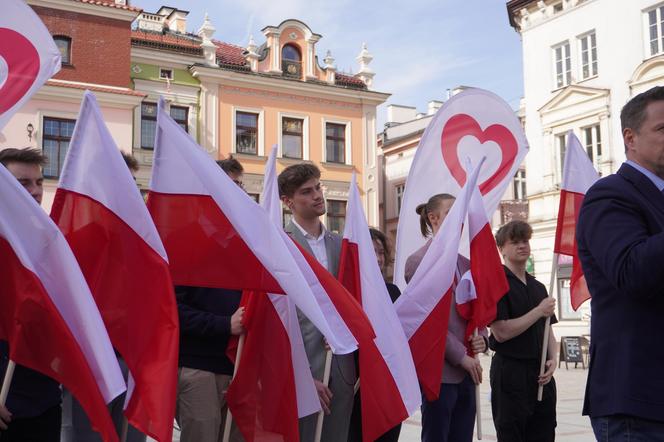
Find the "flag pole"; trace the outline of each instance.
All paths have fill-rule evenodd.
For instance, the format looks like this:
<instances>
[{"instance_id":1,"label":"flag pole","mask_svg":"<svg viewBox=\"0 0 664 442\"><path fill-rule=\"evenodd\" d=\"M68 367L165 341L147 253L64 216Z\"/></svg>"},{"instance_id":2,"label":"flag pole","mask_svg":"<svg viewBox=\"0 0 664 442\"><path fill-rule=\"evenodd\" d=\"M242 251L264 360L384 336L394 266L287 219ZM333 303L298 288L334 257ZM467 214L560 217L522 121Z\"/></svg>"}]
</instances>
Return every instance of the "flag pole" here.
<instances>
[{"instance_id":1,"label":"flag pole","mask_svg":"<svg viewBox=\"0 0 664 442\"><path fill-rule=\"evenodd\" d=\"M232 421L232 417L230 407L227 408L226 418L224 426L223 437L222 442L229 442L230 438L230 434ZM233 378L236 376L240 362L241 357L245 339L245 334L242 334L239 339L235 362L234 367ZM226 400L227 406L228 406L228 402Z\"/></svg>"},{"instance_id":2,"label":"flag pole","mask_svg":"<svg viewBox=\"0 0 664 442\"><path fill-rule=\"evenodd\" d=\"M13 376L15 368L15 361L9 360L5 374L0 392L0 405L4 406L8 395L9 389Z\"/></svg>"},{"instance_id":3,"label":"flag pole","mask_svg":"<svg viewBox=\"0 0 664 442\"><path fill-rule=\"evenodd\" d=\"M128 430L128 421L126 417L127 416L123 416L122 425L121 431L120 442L126 442L127 438Z\"/></svg>"},{"instance_id":4,"label":"flag pole","mask_svg":"<svg viewBox=\"0 0 664 442\"><path fill-rule=\"evenodd\" d=\"M331 370L332 354L331 350L327 350L324 370L323 382L326 387L329 383L330 374ZM322 430L324 417L324 412L322 409L317 416L317 421L315 437L314 442L320 442L322 434Z\"/></svg>"},{"instance_id":5,"label":"flag pole","mask_svg":"<svg viewBox=\"0 0 664 442\"><path fill-rule=\"evenodd\" d=\"M545 364L547 359L548 345L550 330L551 317L550 316L546 318L543 336L542 352L540 370L540 376L545 372ZM559 254L554 252L552 260L551 276L548 295L550 298L552 295L556 278L558 269L558 260ZM543 397L543 384L538 386L537 400L541 402Z\"/></svg>"},{"instance_id":6,"label":"flag pole","mask_svg":"<svg viewBox=\"0 0 664 442\"><path fill-rule=\"evenodd\" d=\"M480 385L476 383L475 388L476 414L476 421L477 439L482 441L482 437L481 410L480 397L481 399L480 390ZM476 327L473 332L473 337L478 337L478 330ZM475 352L474 358L479 361L479 354Z\"/></svg>"}]
</instances>

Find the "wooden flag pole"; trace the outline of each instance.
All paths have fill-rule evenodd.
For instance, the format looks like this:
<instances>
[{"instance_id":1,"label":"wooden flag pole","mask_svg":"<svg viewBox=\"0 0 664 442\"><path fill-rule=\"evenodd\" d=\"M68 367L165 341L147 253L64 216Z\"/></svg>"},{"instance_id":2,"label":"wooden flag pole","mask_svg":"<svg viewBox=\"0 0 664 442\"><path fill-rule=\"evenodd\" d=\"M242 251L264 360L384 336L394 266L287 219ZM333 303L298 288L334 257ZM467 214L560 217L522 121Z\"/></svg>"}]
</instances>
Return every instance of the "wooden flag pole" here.
<instances>
[{"instance_id":1,"label":"wooden flag pole","mask_svg":"<svg viewBox=\"0 0 664 442\"><path fill-rule=\"evenodd\" d=\"M323 382L325 386L328 386L330 377L332 357L332 352L329 350L327 350L324 370ZM322 434L323 423L324 417L324 412L322 409L317 416L317 421L315 437L314 442L320 442Z\"/></svg>"},{"instance_id":2,"label":"wooden flag pole","mask_svg":"<svg viewBox=\"0 0 664 442\"><path fill-rule=\"evenodd\" d=\"M9 389L13 376L15 368L15 361L9 360L5 374L0 392L0 405L4 406L8 395Z\"/></svg>"},{"instance_id":3,"label":"wooden flag pole","mask_svg":"<svg viewBox=\"0 0 664 442\"><path fill-rule=\"evenodd\" d=\"M546 368L545 366L547 358L549 336L550 332L550 325L551 317L546 317L545 326L543 335L542 352L540 370L540 376L544 373ZM558 253L553 253L552 265L550 282L548 296L551 297L553 292L555 281L557 276L558 266ZM538 386L537 400L541 402L543 395L543 384Z\"/></svg>"},{"instance_id":4,"label":"wooden flag pole","mask_svg":"<svg viewBox=\"0 0 664 442\"><path fill-rule=\"evenodd\" d=\"M223 437L222 442L229 442L230 438L231 427L232 421L232 415L230 409L227 405L227 410L225 422L224 426ZM241 357L245 339L245 334L242 334L239 339L235 362L234 367L233 378L236 376L240 362ZM227 404L229 403L226 401Z\"/></svg>"},{"instance_id":5,"label":"wooden flag pole","mask_svg":"<svg viewBox=\"0 0 664 442\"><path fill-rule=\"evenodd\" d=\"M475 387L476 412L476 423L477 439L482 440L481 408L480 399L481 395L480 394L480 386L478 383ZM478 336L478 330L476 327L473 333L473 337ZM479 361L479 354L474 354L474 358Z\"/></svg>"},{"instance_id":6,"label":"wooden flag pole","mask_svg":"<svg viewBox=\"0 0 664 442\"><path fill-rule=\"evenodd\" d=\"M120 438L120 442L126 442L127 438L128 430L128 421L126 417L127 416L123 416L122 426Z\"/></svg>"}]
</instances>

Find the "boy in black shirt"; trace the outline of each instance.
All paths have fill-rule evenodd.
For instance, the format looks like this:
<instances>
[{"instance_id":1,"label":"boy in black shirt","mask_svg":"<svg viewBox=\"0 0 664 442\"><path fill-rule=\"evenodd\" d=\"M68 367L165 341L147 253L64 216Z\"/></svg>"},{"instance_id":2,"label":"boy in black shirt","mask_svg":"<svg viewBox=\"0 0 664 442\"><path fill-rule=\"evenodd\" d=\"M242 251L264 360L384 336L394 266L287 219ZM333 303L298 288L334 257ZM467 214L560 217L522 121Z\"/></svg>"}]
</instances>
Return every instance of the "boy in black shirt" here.
<instances>
[{"instance_id":1,"label":"boy in black shirt","mask_svg":"<svg viewBox=\"0 0 664 442\"><path fill-rule=\"evenodd\" d=\"M495 351L490 370L491 400L494 424L496 428L498 441L519 442L551 441L555 440L556 414L556 391L553 373L556 367L556 341L552 330L550 330L545 373L540 377L539 372L546 317L551 317L552 324L557 322L554 314L555 300L547 295L546 287L525 271L526 263L530 255L529 241L532 235L532 228L524 221L512 221L499 229L496 235L496 241L503 257L510 290L498 303L496 319L491 325L490 347ZM544 386L542 402L537 402L537 390L540 385Z\"/></svg>"}]
</instances>

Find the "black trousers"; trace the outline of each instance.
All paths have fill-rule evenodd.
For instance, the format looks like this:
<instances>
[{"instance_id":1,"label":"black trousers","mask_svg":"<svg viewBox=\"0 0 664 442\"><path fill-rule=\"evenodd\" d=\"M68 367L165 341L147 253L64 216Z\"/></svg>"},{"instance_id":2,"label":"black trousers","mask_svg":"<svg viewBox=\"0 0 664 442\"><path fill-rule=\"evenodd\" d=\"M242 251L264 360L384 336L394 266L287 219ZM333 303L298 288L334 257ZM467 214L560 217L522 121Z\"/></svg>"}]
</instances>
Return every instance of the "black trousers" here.
<instances>
[{"instance_id":1,"label":"black trousers","mask_svg":"<svg viewBox=\"0 0 664 442\"><path fill-rule=\"evenodd\" d=\"M39 416L27 418L15 418L10 422L6 431L0 432L0 442L60 442L61 413L63 413L59 404L49 409Z\"/></svg>"},{"instance_id":2,"label":"black trousers","mask_svg":"<svg viewBox=\"0 0 664 442\"><path fill-rule=\"evenodd\" d=\"M472 442L476 412L475 385L468 374L460 384L441 383L439 397L436 401L427 401L423 394L422 413L422 425L421 442Z\"/></svg>"},{"instance_id":3,"label":"black trousers","mask_svg":"<svg viewBox=\"0 0 664 442\"><path fill-rule=\"evenodd\" d=\"M505 357L497 353L492 360L490 374L492 414L499 442L550 442L555 440L556 414L556 388L554 379L544 386L542 402L537 401L537 397L539 369L540 362L535 360L522 360Z\"/></svg>"}]
</instances>

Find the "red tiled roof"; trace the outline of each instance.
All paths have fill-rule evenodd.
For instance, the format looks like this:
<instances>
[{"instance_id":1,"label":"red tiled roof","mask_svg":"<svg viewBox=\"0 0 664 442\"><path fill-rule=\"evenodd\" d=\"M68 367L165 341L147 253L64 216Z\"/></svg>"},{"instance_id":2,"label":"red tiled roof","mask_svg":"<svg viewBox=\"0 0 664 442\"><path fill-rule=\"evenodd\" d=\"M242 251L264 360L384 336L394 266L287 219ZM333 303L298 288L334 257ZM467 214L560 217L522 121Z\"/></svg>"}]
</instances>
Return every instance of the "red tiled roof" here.
<instances>
[{"instance_id":1,"label":"red tiled roof","mask_svg":"<svg viewBox=\"0 0 664 442\"><path fill-rule=\"evenodd\" d=\"M213 40L213 42L217 47L216 54L219 60L220 64L230 65L237 66L243 66L247 65L246 59L243 54L245 50L245 48L235 45L223 42L217 40Z\"/></svg>"},{"instance_id":2,"label":"red tiled roof","mask_svg":"<svg viewBox=\"0 0 664 442\"><path fill-rule=\"evenodd\" d=\"M362 80L355 77L339 73L335 73L335 82L337 85L344 86L357 87L366 88L366 84Z\"/></svg>"},{"instance_id":3,"label":"red tiled roof","mask_svg":"<svg viewBox=\"0 0 664 442\"><path fill-rule=\"evenodd\" d=\"M134 7L127 5L123 5L117 4L113 1L93 0L71 0L73 1L77 1L81 3L91 4L94 5L110 7L129 11L138 12L142 12L141 8Z\"/></svg>"},{"instance_id":4,"label":"red tiled roof","mask_svg":"<svg viewBox=\"0 0 664 442\"><path fill-rule=\"evenodd\" d=\"M152 32L148 32L137 30L132 30L131 36L132 40L137 40L164 44L168 45L177 46L188 49L193 48L200 49L200 42L189 38L180 37L174 34L164 34Z\"/></svg>"},{"instance_id":5,"label":"red tiled roof","mask_svg":"<svg viewBox=\"0 0 664 442\"><path fill-rule=\"evenodd\" d=\"M147 94L145 93L126 88L119 88L100 85L79 84L49 79L46 84L49 86L62 87L83 90L89 90L93 92L99 92L115 94L142 97L147 96Z\"/></svg>"}]
</instances>

